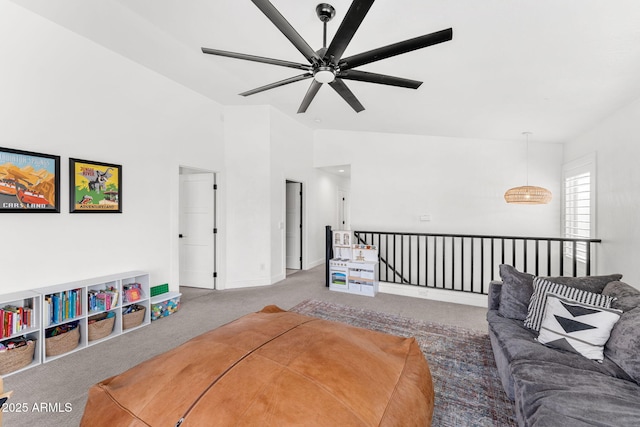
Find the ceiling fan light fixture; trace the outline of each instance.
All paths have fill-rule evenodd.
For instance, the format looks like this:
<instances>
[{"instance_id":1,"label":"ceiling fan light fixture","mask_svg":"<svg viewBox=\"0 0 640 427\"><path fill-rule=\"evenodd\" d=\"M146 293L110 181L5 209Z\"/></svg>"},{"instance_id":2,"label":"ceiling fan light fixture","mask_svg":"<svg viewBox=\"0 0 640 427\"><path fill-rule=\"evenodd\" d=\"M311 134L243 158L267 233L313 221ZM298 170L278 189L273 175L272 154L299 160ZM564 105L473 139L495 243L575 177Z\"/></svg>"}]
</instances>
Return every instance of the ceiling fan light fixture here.
<instances>
[{"instance_id":1,"label":"ceiling fan light fixture","mask_svg":"<svg viewBox=\"0 0 640 427\"><path fill-rule=\"evenodd\" d=\"M318 67L314 73L314 79L319 83L330 83L334 81L336 76L335 75L335 71L330 67Z\"/></svg>"}]
</instances>

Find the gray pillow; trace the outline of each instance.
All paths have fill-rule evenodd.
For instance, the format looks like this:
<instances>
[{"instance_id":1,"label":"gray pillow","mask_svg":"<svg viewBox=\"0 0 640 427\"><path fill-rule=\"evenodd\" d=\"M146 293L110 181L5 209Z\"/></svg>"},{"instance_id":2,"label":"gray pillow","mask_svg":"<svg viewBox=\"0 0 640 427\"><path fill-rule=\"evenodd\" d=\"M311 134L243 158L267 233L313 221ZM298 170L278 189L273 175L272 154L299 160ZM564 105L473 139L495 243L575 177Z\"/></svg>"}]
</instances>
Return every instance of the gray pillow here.
<instances>
[{"instance_id":1,"label":"gray pillow","mask_svg":"<svg viewBox=\"0 0 640 427\"><path fill-rule=\"evenodd\" d=\"M610 274L612 275L596 276L572 277L549 277L545 279L560 284L586 291L601 294L607 284L614 281L618 281L622 278L622 274Z\"/></svg>"},{"instance_id":2,"label":"gray pillow","mask_svg":"<svg viewBox=\"0 0 640 427\"><path fill-rule=\"evenodd\" d=\"M512 266L503 264L499 266L500 277L503 283L500 297L499 314L507 318L519 320L523 320L527 317L529 303L533 290L533 282L534 276L530 274L520 272Z\"/></svg>"},{"instance_id":3,"label":"gray pillow","mask_svg":"<svg viewBox=\"0 0 640 427\"><path fill-rule=\"evenodd\" d=\"M528 313L528 309L533 289L533 282L534 276L530 274L521 272L509 265L501 264L499 268L500 275L503 282L498 313L504 317L517 320L525 320ZM620 273L602 276L568 277L546 277L544 278L552 282L594 293L602 293L604 288L609 282L618 281L623 277Z\"/></svg>"},{"instance_id":4,"label":"gray pillow","mask_svg":"<svg viewBox=\"0 0 640 427\"><path fill-rule=\"evenodd\" d=\"M640 313L640 308L636 308L622 314L620 319L613 328L610 337L605 346L604 354L621 368L635 381L640 384L640 359L638 356L640 352Z\"/></svg>"},{"instance_id":5,"label":"gray pillow","mask_svg":"<svg viewBox=\"0 0 640 427\"><path fill-rule=\"evenodd\" d=\"M619 309L625 312L640 306L640 290L637 289L623 282L615 281L606 285L602 293L615 298L617 299L610 305L613 308Z\"/></svg>"}]
</instances>

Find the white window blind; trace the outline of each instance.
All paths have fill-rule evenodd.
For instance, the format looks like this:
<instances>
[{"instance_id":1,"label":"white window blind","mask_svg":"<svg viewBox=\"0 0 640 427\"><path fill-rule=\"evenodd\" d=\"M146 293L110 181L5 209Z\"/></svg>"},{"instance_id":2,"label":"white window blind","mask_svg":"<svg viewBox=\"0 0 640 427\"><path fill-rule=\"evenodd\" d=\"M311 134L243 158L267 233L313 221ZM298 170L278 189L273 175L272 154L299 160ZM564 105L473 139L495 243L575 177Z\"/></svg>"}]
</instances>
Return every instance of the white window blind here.
<instances>
[{"instance_id":1,"label":"white window blind","mask_svg":"<svg viewBox=\"0 0 640 427\"><path fill-rule=\"evenodd\" d=\"M564 231L565 237L574 238L590 238L592 227L591 172L583 172L578 174L566 176L564 184ZM576 259L583 262L586 261L586 243L579 241L576 245ZM565 255L569 257L573 257L573 248L571 243L565 243Z\"/></svg>"}]
</instances>

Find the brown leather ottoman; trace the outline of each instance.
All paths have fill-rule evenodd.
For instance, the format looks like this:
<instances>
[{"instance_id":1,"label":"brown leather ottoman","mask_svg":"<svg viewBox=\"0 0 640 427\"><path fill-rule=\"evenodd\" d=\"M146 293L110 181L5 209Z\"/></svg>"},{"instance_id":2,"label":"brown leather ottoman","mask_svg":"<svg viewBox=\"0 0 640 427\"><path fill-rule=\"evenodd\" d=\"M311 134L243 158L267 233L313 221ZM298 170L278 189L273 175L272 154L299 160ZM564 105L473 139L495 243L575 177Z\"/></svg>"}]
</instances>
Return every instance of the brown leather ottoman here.
<instances>
[{"instance_id":1,"label":"brown leather ottoman","mask_svg":"<svg viewBox=\"0 0 640 427\"><path fill-rule=\"evenodd\" d=\"M414 338L403 338L284 311L274 306L268 306L260 312L244 316L228 324L199 336L170 351L155 357L121 374L103 381L91 387L81 425L86 426L199 426L430 426L434 401L432 380L428 366Z\"/></svg>"}]
</instances>

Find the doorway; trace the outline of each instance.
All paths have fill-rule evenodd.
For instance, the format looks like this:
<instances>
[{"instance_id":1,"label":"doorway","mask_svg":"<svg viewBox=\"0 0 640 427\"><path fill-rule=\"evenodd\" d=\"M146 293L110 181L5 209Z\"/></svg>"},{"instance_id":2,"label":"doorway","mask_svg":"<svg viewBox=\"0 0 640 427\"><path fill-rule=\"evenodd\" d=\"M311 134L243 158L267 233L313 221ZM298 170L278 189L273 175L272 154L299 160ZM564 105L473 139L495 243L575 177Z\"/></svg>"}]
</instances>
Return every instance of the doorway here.
<instances>
[{"instance_id":1,"label":"doorway","mask_svg":"<svg viewBox=\"0 0 640 427\"><path fill-rule=\"evenodd\" d=\"M207 289L215 289L217 273L216 266L216 192L217 188L215 173L180 166L179 195L179 285Z\"/></svg>"},{"instance_id":2,"label":"doorway","mask_svg":"<svg viewBox=\"0 0 640 427\"><path fill-rule=\"evenodd\" d=\"M350 195L348 190L338 189L338 198L337 202L338 210L337 216L338 226L338 230L350 230Z\"/></svg>"},{"instance_id":3,"label":"doorway","mask_svg":"<svg viewBox=\"0 0 640 427\"><path fill-rule=\"evenodd\" d=\"M303 222L302 214L303 212L302 206L303 198L303 187L301 182L286 180L286 209L285 228L286 232L285 241L286 266L287 274L302 270L303 262L302 240Z\"/></svg>"}]
</instances>

